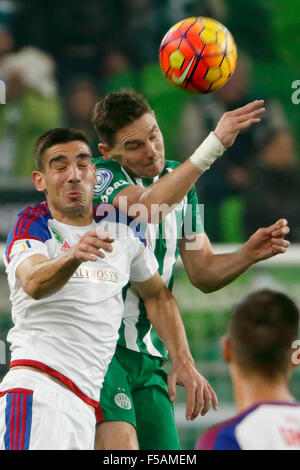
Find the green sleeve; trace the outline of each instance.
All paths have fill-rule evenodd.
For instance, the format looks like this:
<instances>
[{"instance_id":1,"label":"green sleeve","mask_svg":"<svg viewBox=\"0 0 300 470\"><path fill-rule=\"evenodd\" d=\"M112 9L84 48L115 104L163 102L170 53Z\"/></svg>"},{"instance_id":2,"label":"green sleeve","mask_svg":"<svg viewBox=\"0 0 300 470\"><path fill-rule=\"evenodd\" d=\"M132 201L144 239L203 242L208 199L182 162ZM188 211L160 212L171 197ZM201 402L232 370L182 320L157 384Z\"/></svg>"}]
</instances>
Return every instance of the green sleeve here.
<instances>
[{"instance_id":1,"label":"green sleeve","mask_svg":"<svg viewBox=\"0 0 300 470\"><path fill-rule=\"evenodd\" d=\"M118 163L108 159L97 158L93 161L96 166L97 178L97 183L94 188L94 204L107 203L112 203L117 193L126 187L132 185L127 179L120 166Z\"/></svg>"},{"instance_id":2,"label":"green sleeve","mask_svg":"<svg viewBox=\"0 0 300 470\"><path fill-rule=\"evenodd\" d=\"M188 236L197 233L203 233L204 231L202 220L202 212L203 206L199 204L195 186L189 191L188 195L188 203L184 219L184 224L183 231L184 235Z\"/></svg>"}]
</instances>

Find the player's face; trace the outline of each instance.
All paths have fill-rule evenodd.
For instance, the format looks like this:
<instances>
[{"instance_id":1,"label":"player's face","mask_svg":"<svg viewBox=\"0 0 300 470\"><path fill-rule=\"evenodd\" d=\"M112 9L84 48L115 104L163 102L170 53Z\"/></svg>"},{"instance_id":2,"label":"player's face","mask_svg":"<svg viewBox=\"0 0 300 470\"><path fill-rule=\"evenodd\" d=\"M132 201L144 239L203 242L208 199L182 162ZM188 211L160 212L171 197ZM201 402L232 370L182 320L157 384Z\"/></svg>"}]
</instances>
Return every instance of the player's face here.
<instances>
[{"instance_id":1,"label":"player's face","mask_svg":"<svg viewBox=\"0 0 300 470\"><path fill-rule=\"evenodd\" d=\"M110 151L109 156L116 161L127 171L132 175L147 178L153 178L162 172L164 167L164 144L162 135L157 123L154 113L145 113L142 117L130 124L122 128L116 133L114 146Z\"/></svg>"},{"instance_id":2,"label":"player's face","mask_svg":"<svg viewBox=\"0 0 300 470\"><path fill-rule=\"evenodd\" d=\"M48 204L58 212L75 217L88 213L92 210L93 189L96 182L96 175L95 168L91 161L92 157L89 146L80 141L74 141L69 143L57 144L51 147L46 150L43 158L44 168L42 175L43 190L46 191Z\"/></svg>"}]
</instances>

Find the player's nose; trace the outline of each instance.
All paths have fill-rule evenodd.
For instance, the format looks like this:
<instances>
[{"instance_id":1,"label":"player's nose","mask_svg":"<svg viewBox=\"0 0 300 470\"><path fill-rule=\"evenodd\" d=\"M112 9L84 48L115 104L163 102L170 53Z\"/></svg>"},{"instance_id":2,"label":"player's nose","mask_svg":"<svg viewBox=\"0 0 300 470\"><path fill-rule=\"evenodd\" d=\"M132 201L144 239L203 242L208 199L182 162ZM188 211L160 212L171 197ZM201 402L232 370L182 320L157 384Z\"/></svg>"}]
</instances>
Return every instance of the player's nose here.
<instances>
[{"instance_id":1,"label":"player's nose","mask_svg":"<svg viewBox=\"0 0 300 470\"><path fill-rule=\"evenodd\" d=\"M156 147L154 142L150 141L148 141L147 144L147 157L149 158L153 158L155 157L157 152Z\"/></svg>"},{"instance_id":2,"label":"player's nose","mask_svg":"<svg viewBox=\"0 0 300 470\"><path fill-rule=\"evenodd\" d=\"M68 181L72 182L76 182L81 181L81 174L80 170L77 165L71 165L69 169L68 180Z\"/></svg>"}]
</instances>

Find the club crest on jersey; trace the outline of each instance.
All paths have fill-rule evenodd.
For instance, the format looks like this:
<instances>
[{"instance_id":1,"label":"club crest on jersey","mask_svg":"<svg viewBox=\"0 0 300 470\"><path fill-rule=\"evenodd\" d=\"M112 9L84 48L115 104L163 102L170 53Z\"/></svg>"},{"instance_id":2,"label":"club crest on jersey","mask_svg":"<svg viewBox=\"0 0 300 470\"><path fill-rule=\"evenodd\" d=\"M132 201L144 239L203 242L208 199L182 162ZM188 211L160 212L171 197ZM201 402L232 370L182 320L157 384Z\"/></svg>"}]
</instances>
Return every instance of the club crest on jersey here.
<instances>
[{"instance_id":1,"label":"club crest on jersey","mask_svg":"<svg viewBox=\"0 0 300 470\"><path fill-rule=\"evenodd\" d=\"M94 188L94 193L97 197L98 196L104 192L112 180L113 179L113 175L111 171L103 168L96 170L97 179L97 183Z\"/></svg>"},{"instance_id":2,"label":"club crest on jersey","mask_svg":"<svg viewBox=\"0 0 300 470\"><path fill-rule=\"evenodd\" d=\"M59 244L62 244L63 242L63 238L60 233L56 230L54 228L50 227L50 229L54 236L56 240Z\"/></svg>"},{"instance_id":3,"label":"club crest on jersey","mask_svg":"<svg viewBox=\"0 0 300 470\"><path fill-rule=\"evenodd\" d=\"M117 393L114 398L114 403L115 401L116 405L123 409L128 410L130 410L132 407L131 401L129 397L126 394L122 393Z\"/></svg>"}]
</instances>

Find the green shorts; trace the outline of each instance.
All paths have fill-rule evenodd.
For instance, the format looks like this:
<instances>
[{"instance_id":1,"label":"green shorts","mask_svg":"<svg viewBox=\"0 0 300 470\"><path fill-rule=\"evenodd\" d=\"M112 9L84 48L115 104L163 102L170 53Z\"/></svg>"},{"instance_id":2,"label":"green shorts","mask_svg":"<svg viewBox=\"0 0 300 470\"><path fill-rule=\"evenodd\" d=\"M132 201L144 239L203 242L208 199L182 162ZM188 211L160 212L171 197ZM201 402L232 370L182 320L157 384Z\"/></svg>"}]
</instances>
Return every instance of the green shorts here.
<instances>
[{"instance_id":1,"label":"green shorts","mask_svg":"<svg viewBox=\"0 0 300 470\"><path fill-rule=\"evenodd\" d=\"M100 400L103 413L104 421L125 421L135 426L137 433L140 449L145 450L180 450L180 445L175 421L173 405L169 398L167 386L167 373L162 369L160 358L155 358L118 346L105 377Z\"/></svg>"}]
</instances>

